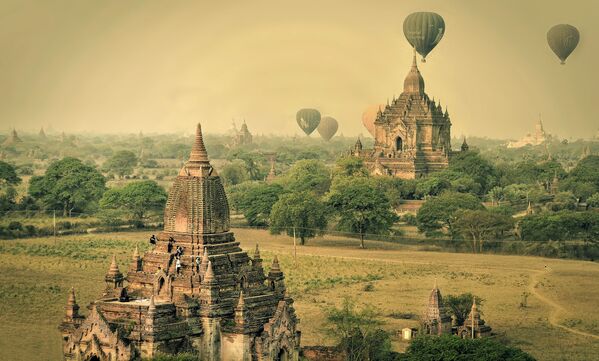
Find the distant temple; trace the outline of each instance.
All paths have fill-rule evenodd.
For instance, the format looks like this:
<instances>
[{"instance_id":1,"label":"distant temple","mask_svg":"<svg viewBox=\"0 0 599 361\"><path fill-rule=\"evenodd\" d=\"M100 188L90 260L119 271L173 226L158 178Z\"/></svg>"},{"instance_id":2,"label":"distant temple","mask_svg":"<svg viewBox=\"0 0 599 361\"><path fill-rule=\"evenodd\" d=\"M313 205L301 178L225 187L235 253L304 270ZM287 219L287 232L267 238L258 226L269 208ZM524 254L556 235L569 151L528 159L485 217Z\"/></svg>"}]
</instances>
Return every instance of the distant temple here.
<instances>
[{"instance_id":1,"label":"distant temple","mask_svg":"<svg viewBox=\"0 0 599 361\"><path fill-rule=\"evenodd\" d=\"M275 156L273 155L271 155L270 160L270 169L268 174L266 177L265 181L269 183L274 181L276 179L275 160Z\"/></svg>"},{"instance_id":2,"label":"distant temple","mask_svg":"<svg viewBox=\"0 0 599 361\"><path fill-rule=\"evenodd\" d=\"M17 143L21 143L22 141L18 135L17 131L13 127L13 129L10 134L5 140L3 143L3 145L11 145Z\"/></svg>"},{"instance_id":3,"label":"distant temple","mask_svg":"<svg viewBox=\"0 0 599 361\"><path fill-rule=\"evenodd\" d=\"M235 146L239 146L249 144L251 144L253 140L253 136L252 135L249 131L246 123L245 119L239 131L236 131L233 142Z\"/></svg>"},{"instance_id":4,"label":"distant temple","mask_svg":"<svg viewBox=\"0 0 599 361\"><path fill-rule=\"evenodd\" d=\"M485 322L481 317L477 307L476 300L474 299L469 316L462 324L458 326L456 318L449 315L449 311L444 303L440 290L436 282L430 294L426 310L421 320L421 329L424 334L438 336L445 334L452 334L457 335L463 338L477 338L486 337L491 335L491 327L485 324Z\"/></svg>"},{"instance_id":5,"label":"distant temple","mask_svg":"<svg viewBox=\"0 0 599 361\"><path fill-rule=\"evenodd\" d=\"M180 171L170 191L164 214L164 231L150 240L156 246L142 256L135 250L126 276L120 272L115 256L105 277L106 286L103 295L89 306L90 312L86 317L80 316L74 290L69 294L65 316L60 328L63 338L63 351L65 360L99 361L127 361L153 357L158 354L193 353L202 361L230 360L255 361L299 360L300 338L292 299L287 294L283 275L276 256L266 276L257 245L252 258L242 250L230 229L229 206L220 177L209 162L199 124L189 160Z\"/></svg>"},{"instance_id":6,"label":"distant temple","mask_svg":"<svg viewBox=\"0 0 599 361\"><path fill-rule=\"evenodd\" d=\"M39 132L38 134L40 138L46 138L46 135L44 130L43 127L41 127Z\"/></svg>"},{"instance_id":7,"label":"distant temple","mask_svg":"<svg viewBox=\"0 0 599 361\"><path fill-rule=\"evenodd\" d=\"M523 147L529 145L533 146L540 145L544 143L548 140L548 136L545 132L540 115L535 127L535 131L533 135L529 133L521 139L517 141L512 141L508 143L507 148L518 148Z\"/></svg>"},{"instance_id":8,"label":"distant temple","mask_svg":"<svg viewBox=\"0 0 599 361\"><path fill-rule=\"evenodd\" d=\"M451 154L451 123L447 109L443 110L440 103L431 100L425 92L424 80L419 70L414 56L412 66L404 82L404 88L399 98L393 98L391 104L387 103L385 109L379 109L374 125L374 149L362 149L362 145L359 140L350 152L353 156L361 157L372 174L389 175L400 178L410 179L422 177L430 173L447 168Z\"/></svg>"}]
</instances>

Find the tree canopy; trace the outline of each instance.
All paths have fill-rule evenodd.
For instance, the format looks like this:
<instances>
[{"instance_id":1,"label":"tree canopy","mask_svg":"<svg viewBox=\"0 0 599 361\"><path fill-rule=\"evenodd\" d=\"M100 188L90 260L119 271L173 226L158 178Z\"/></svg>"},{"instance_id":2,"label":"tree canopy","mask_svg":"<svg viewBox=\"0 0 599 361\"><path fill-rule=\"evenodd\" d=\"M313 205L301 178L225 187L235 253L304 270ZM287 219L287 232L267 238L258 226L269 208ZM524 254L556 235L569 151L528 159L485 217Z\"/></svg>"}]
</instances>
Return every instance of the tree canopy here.
<instances>
[{"instance_id":1,"label":"tree canopy","mask_svg":"<svg viewBox=\"0 0 599 361\"><path fill-rule=\"evenodd\" d=\"M406 353L401 359L407 361L468 361L472 360L483 361L533 361L536 359L519 349L507 346L489 338L471 339L464 339L451 335L443 335L441 336L422 336L415 338L409 346Z\"/></svg>"},{"instance_id":2,"label":"tree canopy","mask_svg":"<svg viewBox=\"0 0 599 361\"><path fill-rule=\"evenodd\" d=\"M491 163L480 156L477 152L470 151L468 152L460 152L450 159L449 171L457 172L471 177L475 182L479 184L481 188L480 190L481 194L486 194L493 186L497 184L499 175L497 168Z\"/></svg>"},{"instance_id":3,"label":"tree canopy","mask_svg":"<svg viewBox=\"0 0 599 361\"><path fill-rule=\"evenodd\" d=\"M457 211L462 209L479 210L484 208L477 197L473 195L465 193L449 192L443 192L440 196L432 198L426 201L419 210L417 214L418 229L427 234L432 234L446 228L451 237L455 236L454 223L457 218L456 215Z\"/></svg>"},{"instance_id":4,"label":"tree canopy","mask_svg":"<svg viewBox=\"0 0 599 361\"><path fill-rule=\"evenodd\" d=\"M290 236L295 235L300 238L300 244L304 245L307 238L312 238L323 231L327 225L327 213L325 204L312 192L304 191L283 194L272 207L270 217L271 221L270 228L271 233L278 234L285 232Z\"/></svg>"},{"instance_id":5,"label":"tree canopy","mask_svg":"<svg viewBox=\"0 0 599 361\"><path fill-rule=\"evenodd\" d=\"M15 166L9 163L0 160L0 186L4 184L13 185L19 184L21 182L21 178L17 174Z\"/></svg>"},{"instance_id":6,"label":"tree canopy","mask_svg":"<svg viewBox=\"0 0 599 361\"><path fill-rule=\"evenodd\" d=\"M106 180L96 168L82 163L79 159L68 157L50 164L43 176L35 176L31 178L29 186L29 195L38 201L45 207L49 209L62 209L65 216L75 210L80 211L100 200L106 189L105 184Z\"/></svg>"},{"instance_id":7,"label":"tree canopy","mask_svg":"<svg viewBox=\"0 0 599 361\"><path fill-rule=\"evenodd\" d=\"M295 163L284 176L282 181L286 189L291 192L302 192L306 191L313 192L320 196L324 195L329 189L331 181L331 175L329 170L322 161L316 160L300 160Z\"/></svg>"},{"instance_id":8,"label":"tree canopy","mask_svg":"<svg viewBox=\"0 0 599 361\"><path fill-rule=\"evenodd\" d=\"M328 197L328 201L339 217L338 228L341 230L360 234L361 246L364 249L364 236L368 233L383 234L389 232L392 226L398 217L394 213L389 200L385 192L384 188L380 187L375 180L363 177L349 178L335 183Z\"/></svg>"},{"instance_id":9,"label":"tree canopy","mask_svg":"<svg viewBox=\"0 0 599 361\"><path fill-rule=\"evenodd\" d=\"M278 184L269 184L261 182L254 182L247 189L247 190L240 195L237 201L238 208L243 214L250 226L267 226L270 222L270 217L273 206L278 200L283 191L283 187Z\"/></svg>"},{"instance_id":10,"label":"tree canopy","mask_svg":"<svg viewBox=\"0 0 599 361\"><path fill-rule=\"evenodd\" d=\"M104 163L103 167L106 171L110 171L115 173L120 177L127 175L132 173L134 168L137 164L138 160L136 156L132 151L126 150L122 150L117 152Z\"/></svg>"},{"instance_id":11,"label":"tree canopy","mask_svg":"<svg viewBox=\"0 0 599 361\"><path fill-rule=\"evenodd\" d=\"M118 209L123 210L129 213L133 219L140 221L144 218L148 211L160 211L164 208L167 198L167 192L153 180L142 181L129 183L123 187L119 188L112 188L105 192L100 202L100 206L105 209Z\"/></svg>"}]
</instances>

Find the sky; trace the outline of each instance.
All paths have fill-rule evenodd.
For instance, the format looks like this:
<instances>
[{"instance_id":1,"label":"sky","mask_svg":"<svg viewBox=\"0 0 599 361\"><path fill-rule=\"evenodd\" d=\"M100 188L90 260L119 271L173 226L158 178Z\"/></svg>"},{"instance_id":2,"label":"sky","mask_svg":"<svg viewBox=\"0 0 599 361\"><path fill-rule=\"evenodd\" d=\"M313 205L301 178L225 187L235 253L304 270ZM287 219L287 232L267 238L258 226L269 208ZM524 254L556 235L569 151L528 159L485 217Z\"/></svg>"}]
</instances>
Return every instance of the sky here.
<instances>
[{"instance_id":1,"label":"sky","mask_svg":"<svg viewBox=\"0 0 599 361\"><path fill-rule=\"evenodd\" d=\"M545 1L527 0L446 0L442 1L372 0L274 0L230 1L74 0L0 0L0 133L8 130L37 131L41 126L54 132L133 133L193 132L195 123L201 122L206 132L227 132L234 119L239 127L244 118L254 134L300 134L294 115L299 108L310 107L339 120L339 134L350 136L367 133L361 123L361 113L371 104L380 103L401 93L404 79L410 67L413 51L402 33L403 18L415 11L433 11L441 15L447 24L444 38L419 67L426 83L426 93L448 107L452 123L452 136L484 136L494 138L518 138L533 130L540 113L547 132L564 137L589 138L599 130L598 101L599 65L599 2L594 0ZM551 25L566 23L576 26L582 35L579 45L563 67L547 45L546 34Z\"/></svg>"}]
</instances>

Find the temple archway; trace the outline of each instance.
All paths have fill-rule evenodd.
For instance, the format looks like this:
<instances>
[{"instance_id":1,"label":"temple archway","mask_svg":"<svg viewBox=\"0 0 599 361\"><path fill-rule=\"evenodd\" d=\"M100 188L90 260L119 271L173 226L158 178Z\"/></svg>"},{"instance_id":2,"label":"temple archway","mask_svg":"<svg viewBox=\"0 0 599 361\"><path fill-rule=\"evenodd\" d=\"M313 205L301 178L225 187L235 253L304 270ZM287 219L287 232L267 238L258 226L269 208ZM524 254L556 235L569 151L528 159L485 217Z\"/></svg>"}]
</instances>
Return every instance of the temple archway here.
<instances>
[{"instance_id":1,"label":"temple archway","mask_svg":"<svg viewBox=\"0 0 599 361\"><path fill-rule=\"evenodd\" d=\"M289 354L285 348L281 348L276 358L274 359L277 361L289 361Z\"/></svg>"},{"instance_id":2,"label":"temple archway","mask_svg":"<svg viewBox=\"0 0 599 361\"><path fill-rule=\"evenodd\" d=\"M403 142L402 138L398 136L395 141L395 148L396 150L401 152L403 149Z\"/></svg>"},{"instance_id":3,"label":"temple archway","mask_svg":"<svg viewBox=\"0 0 599 361\"><path fill-rule=\"evenodd\" d=\"M88 361L101 361L99 357L95 355L91 355L91 357L86 360Z\"/></svg>"}]
</instances>

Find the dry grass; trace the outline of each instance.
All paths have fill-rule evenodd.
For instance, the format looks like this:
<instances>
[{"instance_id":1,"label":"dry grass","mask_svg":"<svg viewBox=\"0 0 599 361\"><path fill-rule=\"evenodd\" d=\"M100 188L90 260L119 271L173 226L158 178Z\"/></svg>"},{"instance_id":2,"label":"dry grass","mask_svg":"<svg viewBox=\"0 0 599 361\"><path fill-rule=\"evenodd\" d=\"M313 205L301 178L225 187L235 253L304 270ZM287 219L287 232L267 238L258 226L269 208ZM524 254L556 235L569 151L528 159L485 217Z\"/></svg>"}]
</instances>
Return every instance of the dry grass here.
<instances>
[{"instance_id":1,"label":"dry grass","mask_svg":"<svg viewBox=\"0 0 599 361\"><path fill-rule=\"evenodd\" d=\"M250 251L258 241L267 264L276 253L287 278L288 290L295 299L296 310L301 320L303 344L331 343L323 335L323 310L340 302L346 296L352 297L359 303L369 303L378 307L386 322L385 327L392 332L418 323L414 320L405 320L396 315L422 313L431 287L436 278L443 293L472 292L485 298L484 317L495 331L541 360L592 360L599 354L599 340L552 326L549 321L551 314L559 323L580 331L599 334L599 315L595 311L599 304L599 289L597 285L599 267L596 263L528 257L427 252L395 244L367 241L367 250L358 250L356 240L330 237L308 241L308 246L298 247L297 263L294 262L292 240L285 236L273 236L264 231L237 229L236 236L243 248ZM0 360L61 360L60 336L56 328L61 319L68 289L72 286L77 287L79 302L85 312L85 305L100 294L111 253L117 253L122 270L126 269L130 255L136 244L147 250L147 232L62 237L55 241L51 239L29 239L0 242ZM530 289L533 275L539 279L536 291L562 307L563 311L555 314L554 307L533 296L529 297L529 308L518 308L522 293ZM403 342L395 341L397 350L406 346Z\"/></svg>"}]
</instances>

